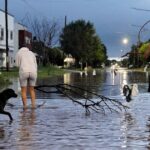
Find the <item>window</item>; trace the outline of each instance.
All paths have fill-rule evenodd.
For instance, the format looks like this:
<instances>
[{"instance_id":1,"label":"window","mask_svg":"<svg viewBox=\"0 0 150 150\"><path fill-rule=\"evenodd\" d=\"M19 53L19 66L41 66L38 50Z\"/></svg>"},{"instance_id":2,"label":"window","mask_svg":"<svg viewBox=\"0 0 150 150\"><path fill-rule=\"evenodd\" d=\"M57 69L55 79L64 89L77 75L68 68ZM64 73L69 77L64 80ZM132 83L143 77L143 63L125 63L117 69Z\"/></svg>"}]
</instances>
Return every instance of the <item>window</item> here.
<instances>
[{"instance_id":1,"label":"window","mask_svg":"<svg viewBox=\"0 0 150 150\"><path fill-rule=\"evenodd\" d=\"M0 36L1 34L0 39L0 40L4 40L4 29L2 27L0 32L1 32Z\"/></svg>"},{"instance_id":2,"label":"window","mask_svg":"<svg viewBox=\"0 0 150 150\"><path fill-rule=\"evenodd\" d=\"M31 42L30 43L30 38L26 36L25 39L26 44L30 44Z\"/></svg>"},{"instance_id":3,"label":"window","mask_svg":"<svg viewBox=\"0 0 150 150\"><path fill-rule=\"evenodd\" d=\"M13 40L13 31L10 31L10 39Z\"/></svg>"}]
</instances>

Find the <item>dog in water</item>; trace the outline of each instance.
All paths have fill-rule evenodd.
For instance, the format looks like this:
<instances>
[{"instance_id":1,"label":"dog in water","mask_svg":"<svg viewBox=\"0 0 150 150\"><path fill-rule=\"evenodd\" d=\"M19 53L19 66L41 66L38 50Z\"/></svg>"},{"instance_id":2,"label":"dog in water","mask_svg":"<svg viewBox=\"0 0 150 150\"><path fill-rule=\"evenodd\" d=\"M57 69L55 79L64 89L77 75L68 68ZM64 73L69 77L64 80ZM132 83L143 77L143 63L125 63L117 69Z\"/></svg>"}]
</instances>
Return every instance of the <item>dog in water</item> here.
<instances>
[{"instance_id":1,"label":"dog in water","mask_svg":"<svg viewBox=\"0 0 150 150\"><path fill-rule=\"evenodd\" d=\"M124 85L123 90L123 94L126 98L126 101L129 102L132 100L132 96L134 96L138 95L139 91L138 90L138 85L136 84L134 84L130 86L128 85Z\"/></svg>"},{"instance_id":2,"label":"dog in water","mask_svg":"<svg viewBox=\"0 0 150 150\"><path fill-rule=\"evenodd\" d=\"M4 110L5 107L7 103L8 99L12 98L12 97L16 98L17 96L17 95L13 89L6 89L0 93L0 114L8 115L11 121L13 120L13 119L10 113Z\"/></svg>"}]
</instances>

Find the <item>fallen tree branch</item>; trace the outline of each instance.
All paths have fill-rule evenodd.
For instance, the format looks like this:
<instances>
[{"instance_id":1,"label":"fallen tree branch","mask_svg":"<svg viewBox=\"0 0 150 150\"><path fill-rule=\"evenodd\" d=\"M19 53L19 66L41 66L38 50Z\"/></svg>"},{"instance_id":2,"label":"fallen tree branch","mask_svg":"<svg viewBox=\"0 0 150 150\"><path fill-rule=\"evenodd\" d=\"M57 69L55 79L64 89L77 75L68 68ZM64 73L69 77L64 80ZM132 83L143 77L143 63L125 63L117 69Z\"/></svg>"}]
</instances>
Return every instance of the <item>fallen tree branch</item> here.
<instances>
[{"instance_id":1,"label":"fallen tree branch","mask_svg":"<svg viewBox=\"0 0 150 150\"><path fill-rule=\"evenodd\" d=\"M77 86L66 84L57 84L55 85L40 85L35 87L35 89L41 92L48 93L60 93L62 94L71 100L75 103L79 104L80 105L85 108L86 112L86 115L88 115L90 114L90 110L97 112L102 112L104 115L108 109L111 112L118 112L123 110L127 111L126 110L128 107L124 105L118 100L103 96L88 90L82 88ZM96 97L98 98L93 98L93 99L88 97L87 95L91 95ZM49 88L49 90L46 90L42 88ZM89 93L84 96L85 91L87 93ZM51 88L55 89L56 90L51 90Z\"/></svg>"}]
</instances>

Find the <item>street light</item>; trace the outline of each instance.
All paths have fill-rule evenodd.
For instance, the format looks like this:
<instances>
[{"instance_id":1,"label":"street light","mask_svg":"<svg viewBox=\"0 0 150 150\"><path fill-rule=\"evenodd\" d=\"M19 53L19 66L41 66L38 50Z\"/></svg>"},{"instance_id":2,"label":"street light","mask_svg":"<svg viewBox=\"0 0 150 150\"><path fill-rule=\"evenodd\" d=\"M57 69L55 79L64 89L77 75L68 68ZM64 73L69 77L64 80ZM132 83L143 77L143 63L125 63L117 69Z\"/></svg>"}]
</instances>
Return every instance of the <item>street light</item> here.
<instances>
[{"instance_id":1,"label":"street light","mask_svg":"<svg viewBox=\"0 0 150 150\"><path fill-rule=\"evenodd\" d=\"M124 37L122 40L123 45L127 46L126 45L128 44L129 40L127 37ZM125 50L121 50L121 54L123 51L127 51ZM125 55L121 57L127 56ZM123 62L123 59L122 60ZM122 64L123 66L123 63Z\"/></svg>"},{"instance_id":2,"label":"street light","mask_svg":"<svg viewBox=\"0 0 150 150\"><path fill-rule=\"evenodd\" d=\"M138 40L137 44L138 48L140 47L141 43L141 32L142 30L145 26L146 25L149 23L150 23L150 20L149 20L145 22L141 27L138 33ZM138 57L137 57L139 61L139 54L141 53L137 53Z\"/></svg>"},{"instance_id":3,"label":"street light","mask_svg":"<svg viewBox=\"0 0 150 150\"><path fill-rule=\"evenodd\" d=\"M122 42L124 45L128 44L128 38L124 38L123 37Z\"/></svg>"},{"instance_id":4,"label":"street light","mask_svg":"<svg viewBox=\"0 0 150 150\"><path fill-rule=\"evenodd\" d=\"M125 38L122 39L122 41L123 45L127 45L129 41L129 39L125 37ZM126 50L121 50L121 53L124 51Z\"/></svg>"},{"instance_id":5,"label":"street light","mask_svg":"<svg viewBox=\"0 0 150 150\"><path fill-rule=\"evenodd\" d=\"M140 45L141 41L140 35L141 37L141 32L145 25L147 25L150 21L149 19L148 21L143 24L138 33L138 45Z\"/></svg>"}]
</instances>

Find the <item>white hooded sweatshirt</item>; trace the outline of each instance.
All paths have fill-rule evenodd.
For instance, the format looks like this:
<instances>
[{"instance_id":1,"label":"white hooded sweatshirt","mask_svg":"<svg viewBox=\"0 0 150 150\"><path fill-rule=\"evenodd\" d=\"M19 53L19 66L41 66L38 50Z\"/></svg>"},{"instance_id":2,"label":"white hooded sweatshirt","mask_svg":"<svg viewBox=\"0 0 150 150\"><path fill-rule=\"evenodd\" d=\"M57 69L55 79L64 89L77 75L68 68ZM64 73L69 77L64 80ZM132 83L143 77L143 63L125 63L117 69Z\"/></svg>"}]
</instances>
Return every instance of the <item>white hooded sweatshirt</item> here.
<instances>
[{"instance_id":1,"label":"white hooded sweatshirt","mask_svg":"<svg viewBox=\"0 0 150 150\"><path fill-rule=\"evenodd\" d=\"M19 67L19 74L27 72L31 72L37 74L37 65L36 58L33 52L31 51L26 47L22 47L21 50L20 48L16 55L16 66Z\"/></svg>"}]
</instances>

